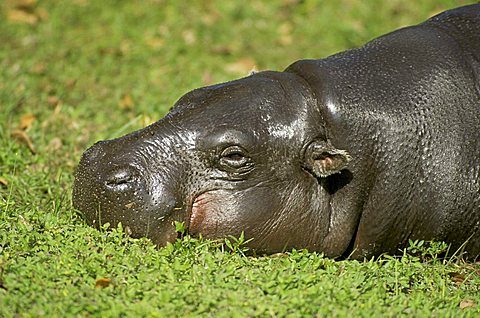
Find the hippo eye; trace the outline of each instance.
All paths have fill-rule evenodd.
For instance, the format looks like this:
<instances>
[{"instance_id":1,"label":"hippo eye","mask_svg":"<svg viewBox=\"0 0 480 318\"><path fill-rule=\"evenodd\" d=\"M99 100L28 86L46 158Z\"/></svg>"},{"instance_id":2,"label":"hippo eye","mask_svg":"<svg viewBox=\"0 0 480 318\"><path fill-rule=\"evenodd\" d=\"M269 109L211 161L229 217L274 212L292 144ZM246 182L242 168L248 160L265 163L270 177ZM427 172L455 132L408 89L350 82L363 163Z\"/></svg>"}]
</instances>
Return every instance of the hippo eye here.
<instances>
[{"instance_id":1,"label":"hippo eye","mask_svg":"<svg viewBox=\"0 0 480 318\"><path fill-rule=\"evenodd\" d=\"M242 148L238 146L231 146L224 149L221 153L219 159L219 163L221 168L237 169L250 166L252 162L251 162L250 158L246 155L246 151Z\"/></svg>"}]
</instances>

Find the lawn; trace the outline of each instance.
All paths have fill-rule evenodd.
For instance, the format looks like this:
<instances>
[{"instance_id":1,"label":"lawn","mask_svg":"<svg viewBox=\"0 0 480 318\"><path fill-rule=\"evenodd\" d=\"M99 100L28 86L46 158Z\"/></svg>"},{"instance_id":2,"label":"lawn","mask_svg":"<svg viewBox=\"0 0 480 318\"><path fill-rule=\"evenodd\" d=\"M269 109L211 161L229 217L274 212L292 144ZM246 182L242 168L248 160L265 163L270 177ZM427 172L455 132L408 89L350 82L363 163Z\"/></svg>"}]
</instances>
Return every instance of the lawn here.
<instances>
[{"instance_id":1,"label":"lawn","mask_svg":"<svg viewBox=\"0 0 480 318\"><path fill-rule=\"evenodd\" d=\"M191 89L244 76L254 69L282 70L297 59L325 57L335 52L357 46L373 38L400 27L421 22L435 13L473 1L424 0L420 1L287 0L275 1L184 1L4 0L0 7L0 317L183 317L187 316L238 317L337 317L353 316L478 317L480 313L480 263L467 263L451 255L443 259L435 256L445 250L445 245L412 242L410 249L396 257L384 256L377 260L355 261L351 260L335 261L318 254L298 251L270 256L249 256L240 239L230 239L227 244L193 239L189 237L159 250L146 239L137 240L126 237L121 228L97 231L87 226L71 204L71 192L75 167L83 151L96 141L120 136L160 119L180 96Z\"/></svg>"}]
</instances>

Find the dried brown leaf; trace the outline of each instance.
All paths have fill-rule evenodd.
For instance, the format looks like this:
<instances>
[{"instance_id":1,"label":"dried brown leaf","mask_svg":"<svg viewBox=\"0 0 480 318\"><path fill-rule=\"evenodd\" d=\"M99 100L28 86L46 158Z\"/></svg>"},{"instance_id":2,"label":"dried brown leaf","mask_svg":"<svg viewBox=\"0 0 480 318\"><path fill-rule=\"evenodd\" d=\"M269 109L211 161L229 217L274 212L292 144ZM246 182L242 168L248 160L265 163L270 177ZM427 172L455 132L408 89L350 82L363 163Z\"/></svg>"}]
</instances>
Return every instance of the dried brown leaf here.
<instances>
[{"instance_id":1,"label":"dried brown leaf","mask_svg":"<svg viewBox=\"0 0 480 318\"><path fill-rule=\"evenodd\" d=\"M471 308L476 307L476 303L474 301L467 299L463 300L462 300L459 305L460 309L469 308Z\"/></svg>"},{"instance_id":2,"label":"dried brown leaf","mask_svg":"<svg viewBox=\"0 0 480 318\"><path fill-rule=\"evenodd\" d=\"M0 178L0 184L4 186L8 186L8 182L5 178L1 177Z\"/></svg>"},{"instance_id":3,"label":"dried brown leaf","mask_svg":"<svg viewBox=\"0 0 480 318\"><path fill-rule=\"evenodd\" d=\"M6 3L7 6L24 10L30 10L34 9L37 3L37 0L7 0Z\"/></svg>"},{"instance_id":4,"label":"dried brown leaf","mask_svg":"<svg viewBox=\"0 0 480 318\"><path fill-rule=\"evenodd\" d=\"M72 89L76 84L77 80L75 79L68 79L65 83L65 87L68 89Z\"/></svg>"},{"instance_id":5,"label":"dried brown leaf","mask_svg":"<svg viewBox=\"0 0 480 318\"><path fill-rule=\"evenodd\" d=\"M39 20L37 16L33 13L17 9L12 9L7 12L7 18L9 22L16 23L28 24L32 25L36 24Z\"/></svg>"},{"instance_id":6,"label":"dried brown leaf","mask_svg":"<svg viewBox=\"0 0 480 318\"><path fill-rule=\"evenodd\" d=\"M7 18L9 22L16 23L21 23L33 25L37 23L41 20L44 20L48 18L48 13L45 9L37 7L37 0L7 0L5 6L7 13Z\"/></svg>"},{"instance_id":7,"label":"dried brown leaf","mask_svg":"<svg viewBox=\"0 0 480 318\"><path fill-rule=\"evenodd\" d=\"M451 272L447 274L449 275L449 276L455 284L460 285L464 282L466 278L465 275L455 272Z\"/></svg>"},{"instance_id":8,"label":"dried brown leaf","mask_svg":"<svg viewBox=\"0 0 480 318\"><path fill-rule=\"evenodd\" d=\"M134 105L133 99L132 99L131 95L127 94L123 96L118 103L119 108L122 109L132 109Z\"/></svg>"},{"instance_id":9,"label":"dried brown leaf","mask_svg":"<svg viewBox=\"0 0 480 318\"><path fill-rule=\"evenodd\" d=\"M98 51L100 55L105 56L116 56L118 57L123 56L123 53L119 47L103 47L98 50Z\"/></svg>"},{"instance_id":10,"label":"dried brown leaf","mask_svg":"<svg viewBox=\"0 0 480 318\"><path fill-rule=\"evenodd\" d=\"M150 47L154 49L157 49L163 47L165 43L165 41L163 38L156 36L152 37L150 37L146 39L145 38L145 43Z\"/></svg>"},{"instance_id":11,"label":"dried brown leaf","mask_svg":"<svg viewBox=\"0 0 480 318\"><path fill-rule=\"evenodd\" d=\"M18 129L14 129L16 130L12 131L11 136L16 140L27 147L34 155L36 152L32 142L30 138L26 133L25 131Z\"/></svg>"},{"instance_id":12,"label":"dried brown leaf","mask_svg":"<svg viewBox=\"0 0 480 318\"><path fill-rule=\"evenodd\" d=\"M37 75L41 75L45 74L47 69L47 65L44 63L38 63L34 65L33 66L30 70L30 72Z\"/></svg>"},{"instance_id":13,"label":"dried brown leaf","mask_svg":"<svg viewBox=\"0 0 480 318\"><path fill-rule=\"evenodd\" d=\"M224 46L220 45L222 46L215 46L210 49L211 52L215 54L224 55L230 55L234 51L232 47L228 46Z\"/></svg>"},{"instance_id":14,"label":"dried brown leaf","mask_svg":"<svg viewBox=\"0 0 480 318\"><path fill-rule=\"evenodd\" d=\"M57 96L51 95L47 97L47 103L51 106L56 106L59 102L59 98Z\"/></svg>"},{"instance_id":15,"label":"dried brown leaf","mask_svg":"<svg viewBox=\"0 0 480 318\"><path fill-rule=\"evenodd\" d=\"M112 284L112 280L108 278L100 278L96 280L95 285L96 288L105 288L111 285Z\"/></svg>"},{"instance_id":16,"label":"dried brown leaf","mask_svg":"<svg viewBox=\"0 0 480 318\"><path fill-rule=\"evenodd\" d=\"M32 114L28 113L21 116L19 126L18 124L18 129L22 130L26 130L31 127L32 123L36 120L36 116Z\"/></svg>"},{"instance_id":17,"label":"dried brown leaf","mask_svg":"<svg viewBox=\"0 0 480 318\"><path fill-rule=\"evenodd\" d=\"M251 58L244 58L234 62L226 65L225 70L228 72L233 73L238 75L242 75L250 73L256 70L256 62Z\"/></svg>"}]
</instances>

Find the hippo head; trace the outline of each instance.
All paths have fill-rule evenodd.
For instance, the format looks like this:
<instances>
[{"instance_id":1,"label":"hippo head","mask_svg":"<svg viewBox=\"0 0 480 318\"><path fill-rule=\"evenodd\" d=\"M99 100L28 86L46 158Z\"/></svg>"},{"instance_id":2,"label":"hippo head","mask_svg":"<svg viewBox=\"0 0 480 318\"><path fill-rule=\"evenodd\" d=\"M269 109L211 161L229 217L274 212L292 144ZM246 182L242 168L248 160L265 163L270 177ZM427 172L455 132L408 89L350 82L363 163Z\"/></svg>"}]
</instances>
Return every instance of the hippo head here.
<instances>
[{"instance_id":1,"label":"hippo head","mask_svg":"<svg viewBox=\"0 0 480 318\"><path fill-rule=\"evenodd\" d=\"M329 143L318 104L305 81L294 74L282 72L261 72L242 79L195 90L182 97L165 118L143 129L120 138L96 143L84 153L77 170L73 193L73 206L83 212L88 223L97 226L109 222L112 226L121 223L133 237L147 236L159 246L174 241L177 237L174 221L184 222L186 230L192 235L212 239L237 236L244 232L246 238L254 238L248 245L257 251L272 253L294 248L304 248L321 251L323 240L329 231L331 190L328 185L328 177L344 168L350 158L346 152L336 149Z\"/></svg>"}]
</instances>

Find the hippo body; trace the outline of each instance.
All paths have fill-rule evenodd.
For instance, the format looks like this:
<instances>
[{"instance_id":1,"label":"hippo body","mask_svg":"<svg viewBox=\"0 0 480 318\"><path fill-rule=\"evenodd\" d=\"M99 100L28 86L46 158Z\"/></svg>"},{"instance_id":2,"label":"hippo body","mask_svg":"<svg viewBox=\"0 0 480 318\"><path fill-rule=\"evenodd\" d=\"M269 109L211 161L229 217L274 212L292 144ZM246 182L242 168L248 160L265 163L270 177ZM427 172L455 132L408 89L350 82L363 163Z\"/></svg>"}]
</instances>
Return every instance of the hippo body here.
<instances>
[{"instance_id":1,"label":"hippo body","mask_svg":"<svg viewBox=\"0 0 480 318\"><path fill-rule=\"evenodd\" d=\"M300 247L324 253L330 257L348 256L360 258L395 252L407 245L409 239L440 240L452 244L452 251L461 248L471 258L480 255L480 5L470 5L442 13L419 25L401 29L376 39L359 48L350 50L319 60L299 60L282 72L260 72L239 80L197 89L182 97L165 118L141 130L114 140L99 142L85 152L77 170L73 194L73 205L83 212L89 225L122 223L133 236L147 236L160 246L177 239L173 221L185 222L188 233L214 239L245 233L251 248L267 254Z\"/></svg>"}]
</instances>

